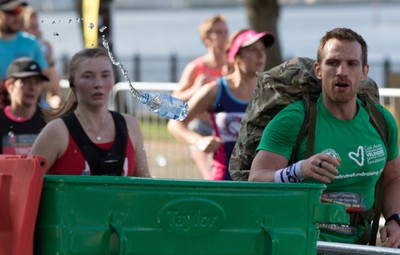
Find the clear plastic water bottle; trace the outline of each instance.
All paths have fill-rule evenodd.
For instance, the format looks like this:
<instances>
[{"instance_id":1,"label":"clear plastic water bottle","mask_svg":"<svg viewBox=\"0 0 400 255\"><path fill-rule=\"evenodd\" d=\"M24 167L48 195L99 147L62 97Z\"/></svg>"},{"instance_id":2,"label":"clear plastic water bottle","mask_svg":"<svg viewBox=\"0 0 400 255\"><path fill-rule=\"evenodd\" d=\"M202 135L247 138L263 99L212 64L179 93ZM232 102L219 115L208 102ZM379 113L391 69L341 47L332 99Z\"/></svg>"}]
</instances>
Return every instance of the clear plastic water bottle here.
<instances>
[{"instance_id":1,"label":"clear plastic water bottle","mask_svg":"<svg viewBox=\"0 0 400 255\"><path fill-rule=\"evenodd\" d=\"M166 117L175 120L183 121L187 117L188 111L188 104L184 101L174 97L166 93L142 93L140 96L140 101L144 104L148 106L150 111L155 113L163 117Z\"/></svg>"}]
</instances>

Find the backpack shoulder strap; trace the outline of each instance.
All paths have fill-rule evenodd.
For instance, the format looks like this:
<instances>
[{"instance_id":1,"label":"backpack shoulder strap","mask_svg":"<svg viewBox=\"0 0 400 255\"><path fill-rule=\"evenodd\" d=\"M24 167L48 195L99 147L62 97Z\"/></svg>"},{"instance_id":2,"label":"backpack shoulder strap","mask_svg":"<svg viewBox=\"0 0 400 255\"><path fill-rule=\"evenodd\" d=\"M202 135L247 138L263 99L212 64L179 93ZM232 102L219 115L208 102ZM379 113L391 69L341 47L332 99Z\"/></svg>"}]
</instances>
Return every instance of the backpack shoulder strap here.
<instances>
[{"instance_id":1,"label":"backpack shoulder strap","mask_svg":"<svg viewBox=\"0 0 400 255\"><path fill-rule=\"evenodd\" d=\"M289 165L295 163L297 152L304 137L308 135L306 155L306 158L310 157L313 153L314 149L314 142L316 123L316 103L310 96L305 94L302 99L304 103L305 115L304 121L302 125L296 140L296 144L293 150L289 164Z\"/></svg>"},{"instance_id":2,"label":"backpack shoulder strap","mask_svg":"<svg viewBox=\"0 0 400 255\"><path fill-rule=\"evenodd\" d=\"M377 131L381 137L385 145L386 149L388 149L388 145L387 142L388 138L387 125L385 120L382 114L369 97L364 95L359 95L362 104L367 111L370 117L370 121ZM375 189L375 198L373 210L374 210L373 214L371 232L369 243L371 245L376 245L376 238L379 226L379 221L381 214L382 205L383 189L383 177L382 173L376 184Z\"/></svg>"},{"instance_id":3,"label":"backpack shoulder strap","mask_svg":"<svg viewBox=\"0 0 400 255\"><path fill-rule=\"evenodd\" d=\"M381 137L384 143L386 148L388 148L387 142L388 138L388 134L386 120L385 120L383 115L380 111L375 105L375 104L368 96L364 95L360 95L359 97L363 106L367 111L370 117L370 121L371 123L375 128Z\"/></svg>"},{"instance_id":4,"label":"backpack shoulder strap","mask_svg":"<svg viewBox=\"0 0 400 255\"><path fill-rule=\"evenodd\" d=\"M371 245L375 246L376 244L376 239L379 226L379 222L381 214L382 207L383 189L383 176L382 173L378 180L375 187L375 199L373 209L373 214L371 230L371 237L370 235L369 245Z\"/></svg>"}]
</instances>

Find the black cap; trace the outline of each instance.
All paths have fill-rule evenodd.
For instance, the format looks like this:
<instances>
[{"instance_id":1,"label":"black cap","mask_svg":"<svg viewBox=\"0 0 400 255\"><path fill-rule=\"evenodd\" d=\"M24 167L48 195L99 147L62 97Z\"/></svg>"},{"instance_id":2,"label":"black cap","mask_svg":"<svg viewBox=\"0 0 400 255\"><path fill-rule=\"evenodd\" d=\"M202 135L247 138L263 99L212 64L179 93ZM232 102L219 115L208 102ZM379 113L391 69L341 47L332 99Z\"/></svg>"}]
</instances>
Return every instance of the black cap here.
<instances>
[{"instance_id":1,"label":"black cap","mask_svg":"<svg viewBox=\"0 0 400 255\"><path fill-rule=\"evenodd\" d=\"M27 3L23 1L17 0L0 0L0 10L5 11L12 11L21 6L27 6Z\"/></svg>"},{"instance_id":2,"label":"black cap","mask_svg":"<svg viewBox=\"0 0 400 255\"><path fill-rule=\"evenodd\" d=\"M15 59L9 66L7 70L7 79L12 78L10 77L17 78L22 78L34 76L39 76L45 81L49 81L48 77L44 75L39 65L33 60L29 58L25 57L20 57L22 58Z\"/></svg>"}]
</instances>

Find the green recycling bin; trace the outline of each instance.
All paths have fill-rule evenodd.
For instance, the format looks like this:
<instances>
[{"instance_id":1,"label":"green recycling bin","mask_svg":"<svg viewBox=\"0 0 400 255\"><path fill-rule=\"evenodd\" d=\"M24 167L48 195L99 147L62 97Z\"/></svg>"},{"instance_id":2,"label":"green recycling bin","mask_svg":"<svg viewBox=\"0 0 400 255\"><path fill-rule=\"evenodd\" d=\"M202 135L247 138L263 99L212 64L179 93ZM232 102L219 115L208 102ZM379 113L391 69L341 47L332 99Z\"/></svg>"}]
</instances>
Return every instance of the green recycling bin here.
<instances>
[{"instance_id":1,"label":"green recycling bin","mask_svg":"<svg viewBox=\"0 0 400 255\"><path fill-rule=\"evenodd\" d=\"M45 176L35 232L34 250L36 255L48 255L131 254L241 254L272 254L277 255L316 254L316 245L319 232L318 222L349 223L349 218L342 205L320 204L320 196L326 185L320 184L288 184L216 181L161 179L126 177L82 176Z\"/></svg>"}]
</instances>

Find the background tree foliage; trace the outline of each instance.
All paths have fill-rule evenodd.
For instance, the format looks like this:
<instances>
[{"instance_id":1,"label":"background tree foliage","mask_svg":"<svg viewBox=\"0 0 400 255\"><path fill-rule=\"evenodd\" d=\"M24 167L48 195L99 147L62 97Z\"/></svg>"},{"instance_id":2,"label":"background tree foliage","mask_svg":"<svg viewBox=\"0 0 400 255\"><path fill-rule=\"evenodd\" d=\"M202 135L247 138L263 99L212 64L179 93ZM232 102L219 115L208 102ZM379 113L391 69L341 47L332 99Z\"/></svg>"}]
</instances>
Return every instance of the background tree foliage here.
<instances>
[{"instance_id":1,"label":"background tree foliage","mask_svg":"<svg viewBox=\"0 0 400 255\"><path fill-rule=\"evenodd\" d=\"M282 59L280 47L280 38L278 32L278 26L280 7L277 0L245 0L245 4L248 20L251 28L259 32L268 31L272 32L275 36L275 42L273 46L267 49L267 54L268 58L267 62L266 69L267 70L273 67L282 63Z\"/></svg>"}]
</instances>

